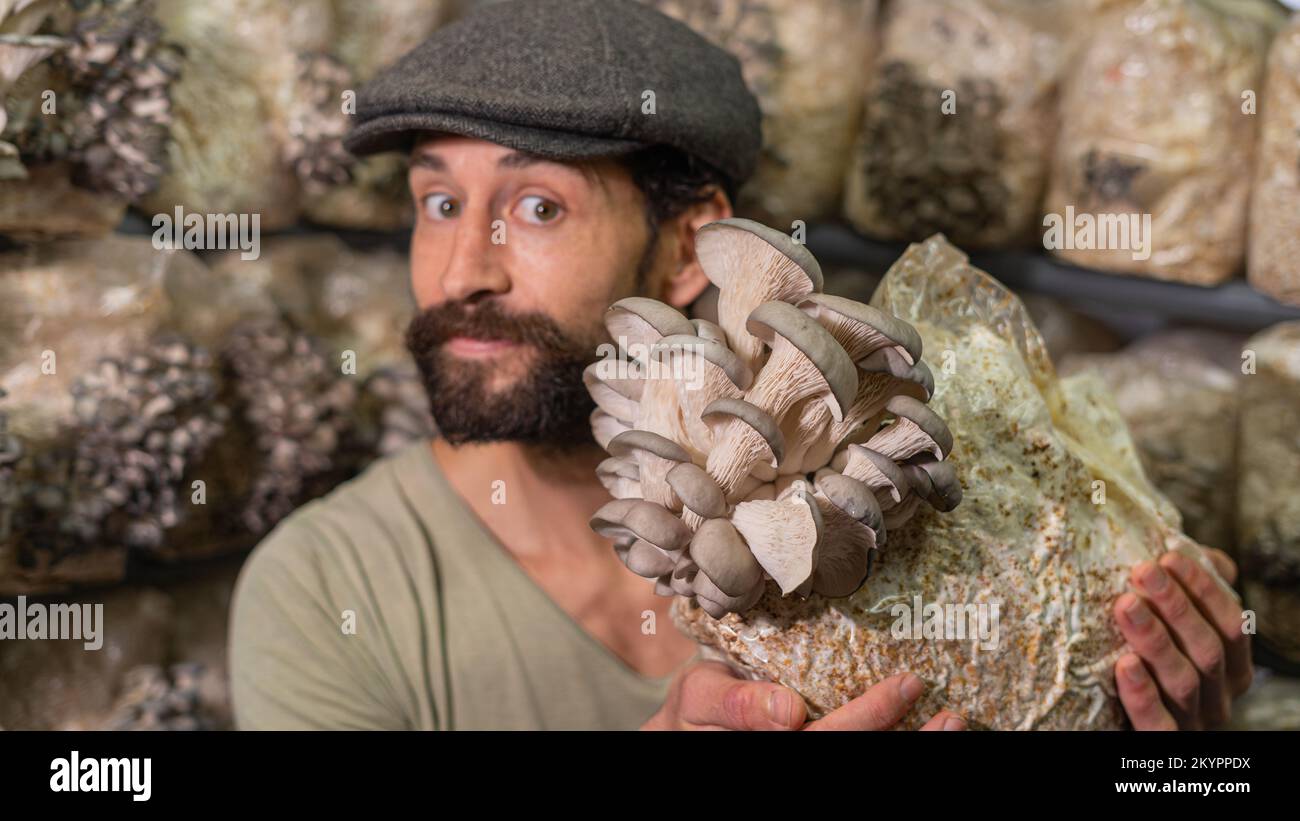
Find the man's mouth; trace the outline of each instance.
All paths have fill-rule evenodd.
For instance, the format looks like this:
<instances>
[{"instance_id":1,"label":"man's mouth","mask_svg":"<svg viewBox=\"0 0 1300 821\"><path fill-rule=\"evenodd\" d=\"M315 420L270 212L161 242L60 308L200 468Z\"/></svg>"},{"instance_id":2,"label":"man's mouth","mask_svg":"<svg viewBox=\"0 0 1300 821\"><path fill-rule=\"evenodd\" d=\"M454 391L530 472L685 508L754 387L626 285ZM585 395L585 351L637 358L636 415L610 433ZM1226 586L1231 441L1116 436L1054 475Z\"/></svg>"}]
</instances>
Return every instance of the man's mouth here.
<instances>
[{"instance_id":1,"label":"man's mouth","mask_svg":"<svg viewBox=\"0 0 1300 821\"><path fill-rule=\"evenodd\" d=\"M494 356L515 348L519 344L511 340L496 338L480 338L457 336L449 339L445 344L445 349L454 356L469 358L480 358Z\"/></svg>"}]
</instances>

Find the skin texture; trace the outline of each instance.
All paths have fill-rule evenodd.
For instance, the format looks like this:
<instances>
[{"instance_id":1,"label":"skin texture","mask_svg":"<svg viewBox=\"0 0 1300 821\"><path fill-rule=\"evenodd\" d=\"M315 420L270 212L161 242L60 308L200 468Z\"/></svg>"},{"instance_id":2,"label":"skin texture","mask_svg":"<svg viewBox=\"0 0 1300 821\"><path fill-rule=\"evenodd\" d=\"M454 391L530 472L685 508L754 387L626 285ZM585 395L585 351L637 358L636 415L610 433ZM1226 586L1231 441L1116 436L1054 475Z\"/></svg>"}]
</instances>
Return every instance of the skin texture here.
<instances>
[{"instance_id":1,"label":"skin texture","mask_svg":"<svg viewBox=\"0 0 1300 821\"><path fill-rule=\"evenodd\" d=\"M715 662L702 662L687 668L675 681L663 709L642 727L647 730L885 730L897 723L924 692L924 683L911 673L896 674L873 686L861 696L819 720L807 723L804 702L792 691L775 684L738 679L726 665ZM965 730L967 725L959 715L942 709L923 726L922 730Z\"/></svg>"},{"instance_id":2,"label":"skin texture","mask_svg":"<svg viewBox=\"0 0 1300 821\"><path fill-rule=\"evenodd\" d=\"M1171 552L1156 562L1145 562L1132 569L1131 580L1138 593L1126 593L1117 600L1113 611L1121 631L1133 650L1116 663L1116 677L1120 698L1136 730L1209 729L1225 723L1230 715L1231 700L1247 690L1253 677L1249 636L1242 633L1242 605L1219 588L1206 572L1185 557ZM1231 583L1236 579L1237 567L1223 551L1209 551L1219 573Z\"/></svg>"},{"instance_id":3,"label":"skin texture","mask_svg":"<svg viewBox=\"0 0 1300 821\"><path fill-rule=\"evenodd\" d=\"M636 272L649 236L643 196L623 169L611 161L581 167L533 159L492 143L459 137L442 137L422 142L412 154L408 182L419 213L411 241L412 288L420 309L453 301L469 307L493 301L506 314L544 313L576 338L603 339L603 310L616 299L637 294ZM576 622L636 671L658 677L680 668L695 652L694 644L669 625L668 599L654 596L652 587L623 567L609 542L591 531L586 520L610 498L594 471L606 455L593 444L563 451L507 441L453 446L438 438L431 448L458 494L526 573ZM694 229L731 213L721 192L660 228L657 252L643 293L684 309L709 285L693 256ZM450 340L443 346L448 357L486 375L486 391L507 392L527 374L534 354L526 345L498 345L489 340ZM645 611L654 612L657 629L649 636L642 632ZM491 503L495 487L505 488L506 504ZM493 233L504 227L504 243L493 243Z\"/></svg>"},{"instance_id":4,"label":"skin texture","mask_svg":"<svg viewBox=\"0 0 1300 821\"><path fill-rule=\"evenodd\" d=\"M458 137L438 137L423 141L412 153L409 185L419 213L411 242L412 287L420 309L455 301L468 308L489 301L508 314L544 314L579 339L599 339L604 308L627 295L651 296L684 311L709 285L694 255L694 233L700 226L731 215L731 205L721 191L663 225L642 289L636 273L649 239L643 197L625 170L610 160L579 166L538 160L488 142ZM594 444L561 450L511 441L454 445L437 438L430 447L457 493L532 580L585 630L637 672L655 677L677 672L665 703L645 729L885 729L896 723L923 692L919 678L906 672L895 675L825 718L808 724L800 697L779 685L740 679L716 661L687 664L697 648L670 625L667 598L654 596L650 585L621 566L610 542L589 530L587 518L611 498L596 477L596 467L607 455ZM1150 570L1135 568L1136 585L1158 617L1140 629L1122 612L1136 596L1121 597L1115 616L1134 650L1116 665L1122 700L1138 729L1210 726L1226 716L1226 699L1242 691L1250 680L1249 643L1231 628L1240 623L1240 605L1230 602L1201 575L1166 556L1171 585L1159 592L1142 581ZM534 355L526 345L482 339L450 339L443 345L447 356L482 374L487 391L507 392L527 374ZM924 729L965 729L965 721L946 709L930 719ZM654 614L657 630L643 633L646 610ZM496 488L504 486L507 504L492 503ZM504 242L493 243L493 235L504 225ZM1144 677L1127 679L1138 668Z\"/></svg>"}]
</instances>

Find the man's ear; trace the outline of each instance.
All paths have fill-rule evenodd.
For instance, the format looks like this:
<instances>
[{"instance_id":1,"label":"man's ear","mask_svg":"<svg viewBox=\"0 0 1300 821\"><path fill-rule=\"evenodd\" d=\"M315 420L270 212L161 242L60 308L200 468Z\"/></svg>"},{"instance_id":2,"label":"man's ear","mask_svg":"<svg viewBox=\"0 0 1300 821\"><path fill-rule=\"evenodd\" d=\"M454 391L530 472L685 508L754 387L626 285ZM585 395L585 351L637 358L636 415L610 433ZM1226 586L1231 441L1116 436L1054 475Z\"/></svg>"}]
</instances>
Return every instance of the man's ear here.
<instances>
[{"instance_id":1,"label":"man's ear","mask_svg":"<svg viewBox=\"0 0 1300 821\"><path fill-rule=\"evenodd\" d=\"M686 211L666 223L661 230L661 242L666 242L678 251L670 257L674 263L662 282L660 299L676 308L683 310L698 298L711 284L700 265L695 250L695 236L697 229L709 223L733 216L731 202L723 191L715 187L709 198L688 207Z\"/></svg>"}]
</instances>

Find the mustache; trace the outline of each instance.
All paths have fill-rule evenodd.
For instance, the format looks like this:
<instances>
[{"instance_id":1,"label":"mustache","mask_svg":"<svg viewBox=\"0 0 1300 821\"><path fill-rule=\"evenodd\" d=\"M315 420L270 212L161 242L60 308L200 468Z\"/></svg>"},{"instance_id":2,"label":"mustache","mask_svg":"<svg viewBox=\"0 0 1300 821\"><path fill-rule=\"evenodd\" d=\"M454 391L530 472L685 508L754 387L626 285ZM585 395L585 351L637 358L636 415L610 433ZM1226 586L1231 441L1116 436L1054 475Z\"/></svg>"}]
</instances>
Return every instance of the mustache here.
<instances>
[{"instance_id":1,"label":"mustache","mask_svg":"<svg viewBox=\"0 0 1300 821\"><path fill-rule=\"evenodd\" d=\"M539 312L517 313L508 312L497 302L485 302L469 305L463 302L450 302L428 308L413 318L407 332L407 346L414 351L432 352L451 339L461 337L483 340L500 341L533 346L541 352L568 355L581 354L583 346L564 332L555 320Z\"/></svg>"}]
</instances>

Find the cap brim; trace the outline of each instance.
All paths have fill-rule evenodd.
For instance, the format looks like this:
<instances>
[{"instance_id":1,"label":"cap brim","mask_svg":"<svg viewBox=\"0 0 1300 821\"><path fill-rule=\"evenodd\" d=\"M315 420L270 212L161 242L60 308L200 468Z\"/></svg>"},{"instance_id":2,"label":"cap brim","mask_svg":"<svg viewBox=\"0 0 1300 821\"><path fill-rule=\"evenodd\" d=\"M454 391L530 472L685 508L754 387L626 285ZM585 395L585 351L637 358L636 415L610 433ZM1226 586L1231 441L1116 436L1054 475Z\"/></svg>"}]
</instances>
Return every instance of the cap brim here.
<instances>
[{"instance_id":1,"label":"cap brim","mask_svg":"<svg viewBox=\"0 0 1300 821\"><path fill-rule=\"evenodd\" d=\"M632 140L599 137L484 120L457 114L426 112L379 115L358 124L344 137L343 145L352 155L363 156L390 151L408 152L413 148L417 134L429 132L472 137L489 141L520 151L558 160L573 160L617 156L626 154L648 147L647 143Z\"/></svg>"}]
</instances>

